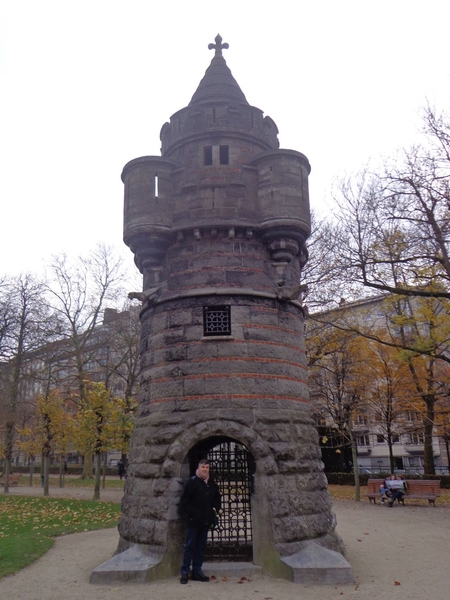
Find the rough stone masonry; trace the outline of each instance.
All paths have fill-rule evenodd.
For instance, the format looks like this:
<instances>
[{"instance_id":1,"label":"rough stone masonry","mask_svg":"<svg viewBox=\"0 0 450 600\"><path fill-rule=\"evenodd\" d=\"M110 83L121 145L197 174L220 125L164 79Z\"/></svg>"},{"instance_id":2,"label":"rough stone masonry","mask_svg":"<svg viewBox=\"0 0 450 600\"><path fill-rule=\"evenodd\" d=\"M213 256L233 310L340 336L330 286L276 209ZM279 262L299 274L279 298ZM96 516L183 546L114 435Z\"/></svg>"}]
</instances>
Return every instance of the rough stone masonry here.
<instances>
[{"instance_id":1,"label":"rough stone masonry","mask_svg":"<svg viewBox=\"0 0 450 600\"><path fill-rule=\"evenodd\" d=\"M139 414L130 450L128 475L119 530L121 537L117 556L94 571L92 581L130 580L147 581L179 573L184 530L177 508L184 480L189 476L189 457L194 448L230 439L246 447L255 462L254 485L251 501L253 532L253 563L265 574L284 577L297 582L343 583L352 581L351 568L342 556L343 544L337 535L316 432L309 410L304 338L304 313L301 303L300 273L308 255L304 244L310 232L308 181L310 166L306 156L297 151L280 149L275 122L249 103L229 70L221 51L229 46L218 36L210 48L216 52L188 106L176 112L161 130L161 156L146 156L130 161L121 174L125 185L124 240L134 254L136 264L143 276L143 292L136 295L142 300L141 375Z\"/></svg>"}]
</instances>

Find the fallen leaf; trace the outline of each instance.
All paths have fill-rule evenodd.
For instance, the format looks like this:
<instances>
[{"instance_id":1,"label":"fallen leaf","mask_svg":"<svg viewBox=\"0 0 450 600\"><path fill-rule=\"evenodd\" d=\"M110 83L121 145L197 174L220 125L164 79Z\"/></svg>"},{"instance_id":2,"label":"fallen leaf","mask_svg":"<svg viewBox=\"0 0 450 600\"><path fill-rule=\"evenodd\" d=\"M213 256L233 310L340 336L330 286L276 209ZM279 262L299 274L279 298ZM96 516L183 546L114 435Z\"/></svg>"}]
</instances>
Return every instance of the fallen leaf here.
<instances>
[{"instance_id":1,"label":"fallen leaf","mask_svg":"<svg viewBox=\"0 0 450 600\"><path fill-rule=\"evenodd\" d=\"M359 542L363 541L361 539L357 539L358 543Z\"/></svg>"},{"instance_id":2,"label":"fallen leaf","mask_svg":"<svg viewBox=\"0 0 450 600\"><path fill-rule=\"evenodd\" d=\"M402 584L401 583L397 581L394 581L394 585L398 586Z\"/></svg>"}]
</instances>

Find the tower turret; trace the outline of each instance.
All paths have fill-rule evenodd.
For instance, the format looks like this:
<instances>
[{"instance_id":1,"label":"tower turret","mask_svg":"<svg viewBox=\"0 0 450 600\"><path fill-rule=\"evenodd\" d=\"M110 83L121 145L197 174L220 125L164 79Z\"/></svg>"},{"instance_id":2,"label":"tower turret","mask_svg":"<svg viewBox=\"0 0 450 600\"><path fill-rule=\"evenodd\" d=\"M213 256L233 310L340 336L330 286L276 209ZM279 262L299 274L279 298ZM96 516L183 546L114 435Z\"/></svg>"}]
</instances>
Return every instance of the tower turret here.
<instances>
[{"instance_id":1,"label":"tower turret","mask_svg":"<svg viewBox=\"0 0 450 600\"><path fill-rule=\"evenodd\" d=\"M290 150L278 150L278 130L273 120L249 104L222 56L222 49L228 47L218 35L214 43L209 46L216 52L188 106L174 114L161 130L162 157L142 157L127 164L122 175L125 185L125 241L135 254L137 264L144 276L144 289L161 286L161 296L175 289L172 285L168 249L193 240L225 239L234 241L221 251L236 257L235 239L263 242L266 256L259 258L264 264L259 277L252 277L252 287L261 291L275 290L276 286L295 285L299 280L301 264L306 258L305 241L310 231L308 186L309 162L303 154ZM243 281L238 281L235 270L232 280L217 278L216 266L207 276L208 263L202 264L203 284L240 286L248 281L248 271L241 271Z\"/></svg>"}]
</instances>

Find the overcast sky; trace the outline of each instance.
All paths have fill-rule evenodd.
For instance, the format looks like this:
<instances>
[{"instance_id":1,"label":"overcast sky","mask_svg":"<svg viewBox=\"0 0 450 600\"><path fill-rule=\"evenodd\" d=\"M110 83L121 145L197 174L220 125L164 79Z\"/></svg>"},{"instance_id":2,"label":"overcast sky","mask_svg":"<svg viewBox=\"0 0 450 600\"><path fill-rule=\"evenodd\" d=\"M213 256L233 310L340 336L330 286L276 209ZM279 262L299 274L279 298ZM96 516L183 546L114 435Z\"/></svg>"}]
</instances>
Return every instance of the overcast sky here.
<instances>
[{"instance_id":1,"label":"overcast sky","mask_svg":"<svg viewBox=\"0 0 450 600\"><path fill-rule=\"evenodd\" d=\"M449 106L450 90L449 32L450 3L446 0L376 0L279 0L275 2L260 0L170 0L0 0L0 197L1 201L0 274L39 270L52 253L84 254L99 241L122 247L123 185L119 176L125 163L138 156L160 154L159 130L172 114L188 104L214 54L206 48L219 32L230 47L223 55L249 103L261 109L277 123L281 147L304 152L311 162L310 190L312 207L327 211L332 183L338 176L356 171L381 155L392 155L397 147L413 144L420 126L420 111L427 101L443 109ZM131 252L126 253L131 268Z\"/></svg>"}]
</instances>

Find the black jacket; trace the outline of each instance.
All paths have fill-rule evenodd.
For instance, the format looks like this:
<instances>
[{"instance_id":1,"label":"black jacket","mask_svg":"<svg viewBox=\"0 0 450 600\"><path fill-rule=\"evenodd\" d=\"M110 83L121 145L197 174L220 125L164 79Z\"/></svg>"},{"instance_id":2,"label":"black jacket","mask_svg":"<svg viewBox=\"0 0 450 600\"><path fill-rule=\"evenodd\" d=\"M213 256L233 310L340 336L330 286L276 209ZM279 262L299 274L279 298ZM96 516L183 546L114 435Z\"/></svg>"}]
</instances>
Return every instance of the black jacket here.
<instances>
[{"instance_id":1,"label":"black jacket","mask_svg":"<svg viewBox=\"0 0 450 600\"><path fill-rule=\"evenodd\" d=\"M182 493L180 501L180 511L182 516L186 516L190 524L193 525L209 527L213 522L214 509L219 512L221 506L221 497L218 487L211 477L209 479L207 483L195 475L187 481Z\"/></svg>"}]
</instances>

